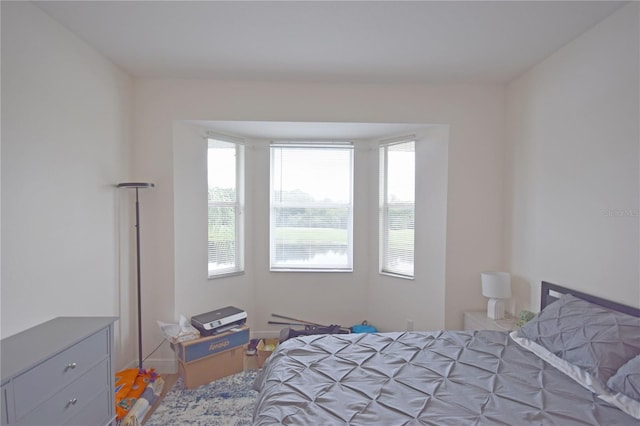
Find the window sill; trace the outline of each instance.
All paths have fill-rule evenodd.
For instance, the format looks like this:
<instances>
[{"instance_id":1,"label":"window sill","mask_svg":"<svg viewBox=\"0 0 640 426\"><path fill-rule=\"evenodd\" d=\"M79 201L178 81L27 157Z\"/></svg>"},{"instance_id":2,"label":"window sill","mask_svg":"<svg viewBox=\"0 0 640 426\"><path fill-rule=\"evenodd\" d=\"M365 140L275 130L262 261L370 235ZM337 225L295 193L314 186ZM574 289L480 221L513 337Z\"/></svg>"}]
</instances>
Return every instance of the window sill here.
<instances>
[{"instance_id":1,"label":"window sill","mask_svg":"<svg viewBox=\"0 0 640 426\"><path fill-rule=\"evenodd\" d=\"M223 278L241 275L244 275L245 271L234 271L232 272L222 273L208 276L208 280L214 280L219 278Z\"/></svg>"},{"instance_id":2,"label":"window sill","mask_svg":"<svg viewBox=\"0 0 640 426\"><path fill-rule=\"evenodd\" d=\"M415 277L406 275L392 273L388 272L380 271L379 274L382 275L397 278L408 280L415 280Z\"/></svg>"},{"instance_id":3,"label":"window sill","mask_svg":"<svg viewBox=\"0 0 640 426\"><path fill-rule=\"evenodd\" d=\"M297 268L271 268L269 272L295 272L306 273L310 272L315 273L352 273L354 269L315 269L311 268L307 269Z\"/></svg>"}]
</instances>

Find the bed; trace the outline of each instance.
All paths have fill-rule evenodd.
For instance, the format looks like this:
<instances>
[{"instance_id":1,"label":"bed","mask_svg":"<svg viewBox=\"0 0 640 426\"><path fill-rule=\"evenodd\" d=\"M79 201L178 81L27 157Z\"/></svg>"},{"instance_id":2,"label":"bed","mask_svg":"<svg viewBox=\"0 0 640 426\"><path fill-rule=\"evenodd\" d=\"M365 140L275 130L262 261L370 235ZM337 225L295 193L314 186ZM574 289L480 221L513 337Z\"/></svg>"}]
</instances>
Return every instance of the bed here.
<instances>
[{"instance_id":1,"label":"bed","mask_svg":"<svg viewBox=\"0 0 640 426\"><path fill-rule=\"evenodd\" d=\"M511 333L498 331L436 331L304 336L284 341L270 357L256 380L255 387L259 392L252 421L256 425L495 425L640 425L640 309L618 304L543 281L540 313L519 330Z\"/></svg>"}]
</instances>

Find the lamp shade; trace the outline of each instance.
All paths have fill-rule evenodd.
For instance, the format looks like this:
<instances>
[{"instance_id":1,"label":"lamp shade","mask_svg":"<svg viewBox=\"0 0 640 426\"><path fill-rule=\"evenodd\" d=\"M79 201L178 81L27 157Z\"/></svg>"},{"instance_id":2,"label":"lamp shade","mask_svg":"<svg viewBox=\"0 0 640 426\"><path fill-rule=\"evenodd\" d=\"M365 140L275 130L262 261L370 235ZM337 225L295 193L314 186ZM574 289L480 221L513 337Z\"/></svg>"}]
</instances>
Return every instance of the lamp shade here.
<instances>
[{"instance_id":1,"label":"lamp shade","mask_svg":"<svg viewBox=\"0 0 640 426\"><path fill-rule=\"evenodd\" d=\"M481 272L482 289L482 293L485 297L497 299L507 299L511 298L511 278L509 273L505 272Z\"/></svg>"},{"instance_id":2,"label":"lamp shade","mask_svg":"<svg viewBox=\"0 0 640 426\"><path fill-rule=\"evenodd\" d=\"M141 182L124 182L116 185L118 189L119 188L153 188L155 185L153 183Z\"/></svg>"}]
</instances>

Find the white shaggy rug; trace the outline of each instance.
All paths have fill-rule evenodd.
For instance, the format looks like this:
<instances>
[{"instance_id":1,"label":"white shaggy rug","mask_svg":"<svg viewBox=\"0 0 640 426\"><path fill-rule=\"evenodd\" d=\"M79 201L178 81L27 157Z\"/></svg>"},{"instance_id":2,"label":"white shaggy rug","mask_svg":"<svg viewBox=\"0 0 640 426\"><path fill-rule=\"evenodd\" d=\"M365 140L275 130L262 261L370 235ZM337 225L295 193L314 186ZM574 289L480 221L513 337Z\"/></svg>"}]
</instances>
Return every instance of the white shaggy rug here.
<instances>
[{"instance_id":1,"label":"white shaggy rug","mask_svg":"<svg viewBox=\"0 0 640 426\"><path fill-rule=\"evenodd\" d=\"M210 426L227 425L232 426L251 425L253 409L257 398L257 393L252 386L258 371L251 370L226 377L192 390L185 389L182 379L178 379L177 381L145 424L147 426L193 425Z\"/></svg>"}]
</instances>

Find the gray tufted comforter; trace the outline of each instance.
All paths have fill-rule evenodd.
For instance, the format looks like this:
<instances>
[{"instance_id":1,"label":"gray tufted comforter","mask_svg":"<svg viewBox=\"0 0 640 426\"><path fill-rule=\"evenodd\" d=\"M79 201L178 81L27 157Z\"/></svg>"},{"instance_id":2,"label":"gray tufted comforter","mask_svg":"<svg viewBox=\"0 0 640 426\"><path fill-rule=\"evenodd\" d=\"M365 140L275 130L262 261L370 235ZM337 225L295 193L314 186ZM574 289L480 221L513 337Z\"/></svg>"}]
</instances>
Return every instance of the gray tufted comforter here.
<instances>
[{"instance_id":1,"label":"gray tufted comforter","mask_svg":"<svg viewBox=\"0 0 640 426\"><path fill-rule=\"evenodd\" d=\"M254 384L259 393L254 413L254 425L284 424L289 425L516 425L638 425L638 421L602 400L554 368L512 341L507 333L495 331L433 332L417 332L306 336L285 341L271 356Z\"/></svg>"}]
</instances>

